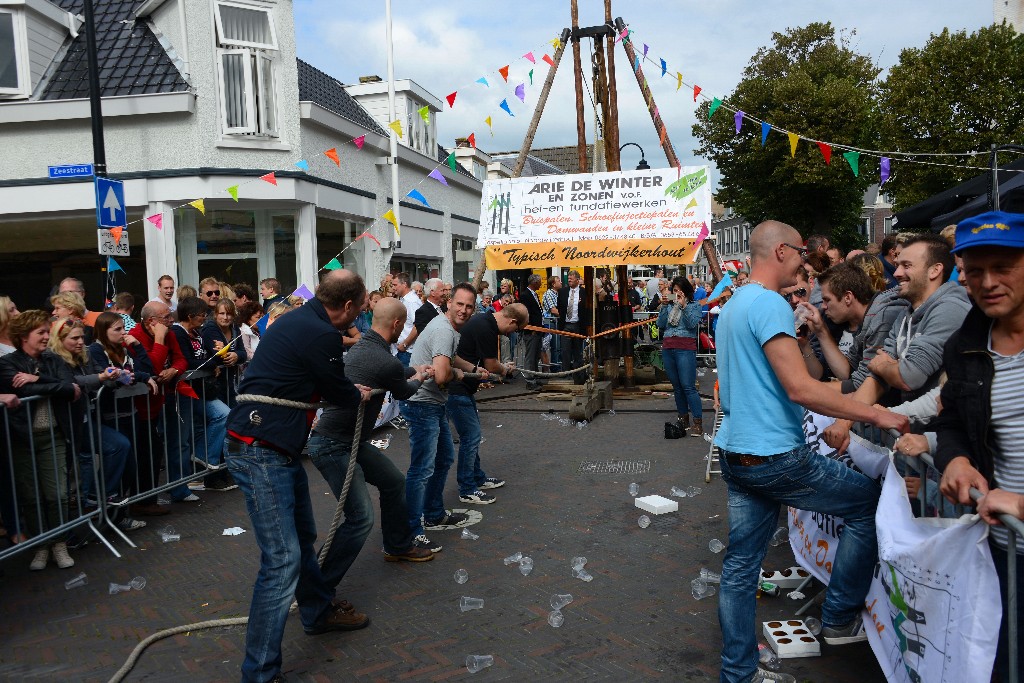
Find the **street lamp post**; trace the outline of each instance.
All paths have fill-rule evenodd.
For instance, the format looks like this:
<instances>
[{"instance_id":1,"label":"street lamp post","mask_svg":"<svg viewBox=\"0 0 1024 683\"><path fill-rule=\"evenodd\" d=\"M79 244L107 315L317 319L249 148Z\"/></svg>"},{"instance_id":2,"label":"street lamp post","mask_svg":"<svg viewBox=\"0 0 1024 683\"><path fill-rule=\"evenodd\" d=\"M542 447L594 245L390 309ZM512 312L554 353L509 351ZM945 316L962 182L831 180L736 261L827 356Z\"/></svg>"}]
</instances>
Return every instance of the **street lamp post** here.
<instances>
[{"instance_id":1,"label":"street lamp post","mask_svg":"<svg viewBox=\"0 0 1024 683\"><path fill-rule=\"evenodd\" d=\"M625 147L630 146L634 146L639 149L641 154L641 158L635 170L649 170L650 168L646 160L644 151L640 145L636 143L628 142L619 147L620 154Z\"/></svg>"}]
</instances>

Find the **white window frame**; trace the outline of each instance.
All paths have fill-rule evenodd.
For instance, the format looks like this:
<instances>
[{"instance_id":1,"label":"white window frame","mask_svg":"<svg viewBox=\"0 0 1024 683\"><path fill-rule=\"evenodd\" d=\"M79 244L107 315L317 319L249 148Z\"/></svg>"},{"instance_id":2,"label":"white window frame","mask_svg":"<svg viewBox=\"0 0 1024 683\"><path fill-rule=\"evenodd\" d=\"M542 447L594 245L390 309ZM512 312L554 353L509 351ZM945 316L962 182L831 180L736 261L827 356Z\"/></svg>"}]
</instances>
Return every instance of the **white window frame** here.
<instances>
[{"instance_id":1,"label":"white window frame","mask_svg":"<svg viewBox=\"0 0 1024 683\"><path fill-rule=\"evenodd\" d=\"M214 15L218 42L220 45L262 49L277 50L278 46L274 18L270 8L235 2L229 2L218 0L215 4ZM221 15L220 7L232 7L248 11L261 12L266 15L271 38L271 43L259 43L230 39L225 37Z\"/></svg>"},{"instance_id":2,"label":"white window frame","mask_svg":"<svg viewBox=\"0 0 1024 683\"><path fill-rule=\"evenodd\" d=\"M258 100L260 133L274 137L279 137L279 127L278 122L279 114L277 84L277 60L264 52L256 52ZM272 106L273 112L273 125L271 125L268 113Z\"/></svg>"},{"instance_id":3,"label":"white window frame","mask_svg":"<svg viewBox=\"0 0 1024 683\"><path fill-rule=\"evenodd\" d=\"M252 69L252 50L246 49L225 49L217 49L217 61L221 100L222 116L221 122L224 134L232 135L257 133L257 115L255 97L253 90L254 83ZM242 55L243 73L243 84L245 88L245 107L248 125L244 126L228 126L227 83L225 75L223 57L228 55Z\"/></svg>"},{"instance_id":4,"label":"white window frame","mask_svg":"<svg viewBox=\"0 0 1024 683\"><path fill-rule=\"evenodd\" d=\"M0 14L6 14L12 16L12 27L14 39L14 47L18 85L14 88L6 88L0 87L0 97L26 97L30 95L31 76L29 60L27 30L24 13L23 11L6 8L0 8Z\"/></svg>"}]
</instances>

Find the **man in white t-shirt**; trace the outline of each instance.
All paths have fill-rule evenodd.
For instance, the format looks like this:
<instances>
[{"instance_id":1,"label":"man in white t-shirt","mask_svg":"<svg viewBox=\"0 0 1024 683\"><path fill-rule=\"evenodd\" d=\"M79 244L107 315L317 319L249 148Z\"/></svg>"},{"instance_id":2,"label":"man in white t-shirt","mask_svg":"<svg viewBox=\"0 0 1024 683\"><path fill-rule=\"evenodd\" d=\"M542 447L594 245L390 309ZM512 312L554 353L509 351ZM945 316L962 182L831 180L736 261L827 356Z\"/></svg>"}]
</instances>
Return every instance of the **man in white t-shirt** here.
<instances>
[{"instance_id":1,"label":"man in white t-shirt","mask_svg":"<svg viewBox=\"0 0 1024 683\"><path fill-rule=\"evenodd\" d=\"M423 303L412 288L412 282L408 273L402 272L395 275L393 291L405 306L407 310L406 322L398 341L395 345L396 357L402 362L405 367L409 367L413 347L418 333L414 325L416 312Z\"/></svg>"},{"instance_id":2,"label":"man in white t-shirt","mask_svg":"<svg viewBox=\"0 0 1024 683\"><path fill-rule=\"evenodd\" d=\"M173 277L165 274L160 277L158 281L157 291L158 295L149 301L166 304L172 313L176 311L176 302L174 301L175 289L175 282Z\"/></svg>"}]
</instances>

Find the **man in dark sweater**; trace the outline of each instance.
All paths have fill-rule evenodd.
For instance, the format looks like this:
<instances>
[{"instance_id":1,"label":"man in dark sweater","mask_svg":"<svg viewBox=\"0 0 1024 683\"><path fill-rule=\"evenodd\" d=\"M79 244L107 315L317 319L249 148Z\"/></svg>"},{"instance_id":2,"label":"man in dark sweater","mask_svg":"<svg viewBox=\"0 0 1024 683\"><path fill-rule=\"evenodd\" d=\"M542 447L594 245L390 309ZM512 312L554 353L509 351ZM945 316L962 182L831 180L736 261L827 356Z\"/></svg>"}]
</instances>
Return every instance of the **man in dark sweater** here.
<instances>
[{"instance_id":1,"label":"man in dark sweater","mask_svg":"<svg viewBox=\"0 0 1024 683\"><path fill-rule=\"evenodd\" d=\"M322 565L323 580L332 589L339 584L359 553L373 525L374 515L367 484L376 486L380 493L381 529L383 537L385 561L422 561L434 559L431 550L416 542L408 522L405 495L405 475L369 441L385 397L381 394L372 397L366 404L360 435L356 467L344 506L345 521L337 530L329 552ZM373 389L384 389L391 392L392 400L404 400L416 393L424 379L433 375L430 365L406 368L390 352L390 346L402 331L407 311L400 301L390 298L379 302L375 308L372 326L347 353L345 373L350 380ZM307 451L313 463L328 482L336 497L340 494L348 467L358 412L356 404L325 407L307 445Z\"/></svg>"},{"instance_id":2,"label":"man in dark sweater","mask_svg":"<svg viewBox=\"0 0 1024 683\"><path fill-rule=\"evenodd\" d=\"M344 601L335 602L320 570L314 548L316 529L306 475L300 457L309 430L305 411L283 405L239 400L228 416L227 465L245 496L253 531L261 552L261 563L250 610L242 672L244 681L270 681L281 674L281 643L291 601L296 598L305 633L314 635L334 630L355 630L369 625L369 618ZM310 402L316 394L329 404L353 406L369 398L370 390L353 384L344 371L342 331L348 328L362 308L367 293L362 278L348 271L336 269L324 277L313 300L278 319L261 339L261 352L254 357L239 388L239 396L252 395L297 402Z\"/></svg>"},{"instance_id":3,"label":"man in dark sweater","mask_svg":"<svg viewBox=\"0 0 1024 683\"><path fill-rule=\"evenodd\" d=\"M528 315L528 325L541 328L543 322L541 304L537 291L540 289L541 279L539 275L535 273L529 276L527 287L520 295L521 302L526 308ZM534 372L538 372L542 333L528 330L519 330L525 342L525 369ZM527 375L527 387L533 390L539 390L540 384L535 375Z\"/></svg>"}]
</instances>

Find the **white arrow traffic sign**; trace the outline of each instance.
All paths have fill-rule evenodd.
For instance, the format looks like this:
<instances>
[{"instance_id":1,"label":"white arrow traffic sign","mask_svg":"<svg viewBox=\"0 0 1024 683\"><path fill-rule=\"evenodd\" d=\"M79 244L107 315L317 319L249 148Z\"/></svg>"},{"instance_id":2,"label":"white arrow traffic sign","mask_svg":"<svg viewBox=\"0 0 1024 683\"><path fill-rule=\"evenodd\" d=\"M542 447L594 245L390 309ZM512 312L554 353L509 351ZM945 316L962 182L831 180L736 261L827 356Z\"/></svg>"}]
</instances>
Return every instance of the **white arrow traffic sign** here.
<instances>
[{"instance_id":1,"label":"white arrow traffic sign","mask_svg":"<svg viewBox=\"0 0 1024 683\"><path fill-rule=\"evenodd\" d=\"M123 182L103 177L95 177L95 190L97 213L97 226L103 228L113 228L126 225L127 221Z\"/></svg>"},{"instance_id":2,"label":"white arrow traffic sign","mask_svg":"<svg viewBox=\"0 0 1024 683\"><path fill-rule=\"evenodd\" d=\"M109 211L110 216L109 220L113 223L116 219L118 214L122 209L122 207L118 200L113 187L108 187L105 199L103 203L102 208Z\"/></svg>"}]
</instances>

